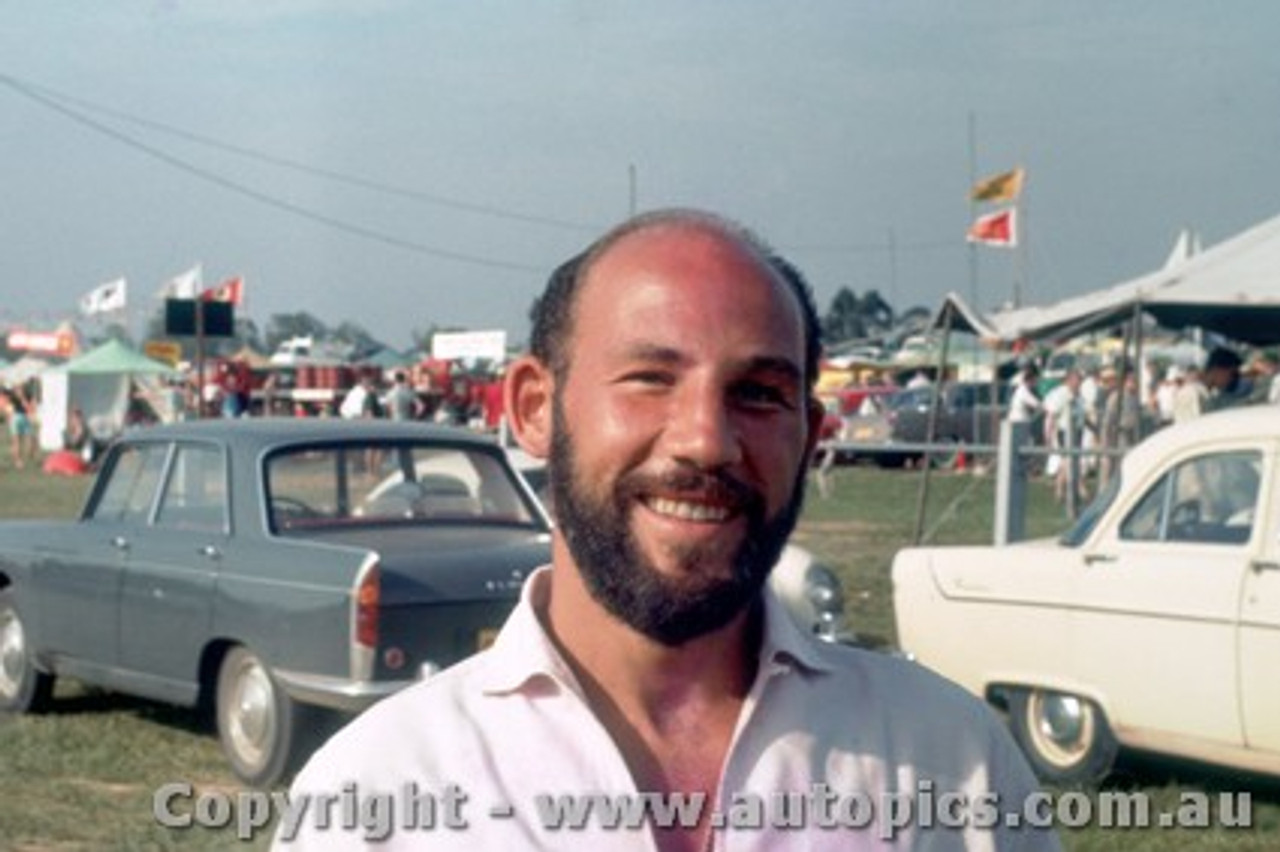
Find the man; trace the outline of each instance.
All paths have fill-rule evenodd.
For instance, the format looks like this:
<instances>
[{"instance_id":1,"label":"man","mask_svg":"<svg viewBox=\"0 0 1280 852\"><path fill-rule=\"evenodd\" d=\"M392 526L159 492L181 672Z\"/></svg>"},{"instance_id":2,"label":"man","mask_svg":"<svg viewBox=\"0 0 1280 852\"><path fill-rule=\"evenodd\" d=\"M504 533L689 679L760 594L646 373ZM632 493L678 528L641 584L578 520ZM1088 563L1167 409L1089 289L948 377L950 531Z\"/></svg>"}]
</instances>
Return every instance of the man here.
<instances>
[{"instance_id":1,"label":"man","mask_svg":"<svg viewBox=\"0 0 1280 852\"><path fill-rule=\"evenodd\" d=\"M1255 404L1273 404L1280 403L1280 362L1274 352L1259 349L1250 360L1248 371L1252 380L1252 389L1249 402Z\"/></svg>"},{"instance_id":2,"label":"man","mask_svg":"<svg viewBox=\"0 0 1280 852\"><path fill-rule=\"evenodd\" d=\"M386 397L384 406L388 413L391 420L398 421L407 421L416 420L420 414L421 404L415 391L409 387L407 374L403 371L395 371L393 385Z\"/></svg>"},{"instance_id":3,"label":"man","mask_svg":"<svg viewBox=\"0 0 1280 852\"><path fill-rule=\"evenodd\" d=\"M1172 417L1172 423L1182 423L1198 417L1203 413L1208 393L1201 381L1201 370L1194 364L1182 370L1176 381L1177 387L1174 394Z\"/></svg>"},{"instance_id":4,"label":"man","mask_svg":"<svg viewBox=\"0 0 1280 852\"><path fill-rule=\"evenodd\" d=\"M1241 377L1241 371L1243 360L1239 354L1228 348L1219 346L1210 351L1203 370L1203 380L1209 395L1203 408L1205 412L1222 410L1247 403L1252 392L1252 384Z\"/></svg>"},{"instance_id":5,"label":"man","mask_svg":"<svg viewBox=\"0 0 1280 852\"><path fill-rule=\"evenodd\" d=\"M395 832L390 848L724 850L808 848L1057 849L1052 833L940 827L931 803L943 792L971 803L998 797L1000 809L1020 810L1035 782L995 714L969 695L913 664L886 655L820 643L796 630L764 583L795 523L823 412L813 393L820 349L812 299L798 274L740 227L704 213L667 210L625 223L556 271L536 310L530 355L510 365L505 407L517 441L530 454L547 458L557 521L550 565L528 578L518 607L490 649L373 707L320 750L296 781L292 796L404 788L466 791L465 828ZM350 848L361 841L360 830L320 829L304 818L298 848ZM607 827L602 796L615 806L648 801L650 819L629 827ZM788 794L809 799L812 809L787 828L777 811ZM556 803L603 809L571 829L554 813ZM904 796L902 830L893 832L887 795ZM687 806L679 815L656 813L678 801Z\"/></svg>"},{"instance_id":6,"label":"man","mask_svg":"<svg viewBox=\"0 0 1280 852\"><path fill-rule=\"evenodd\" d=\"M1085 429L1085 410L1080 391L1082 379L1080 372L1073 368L1067 371L1062 382L1053 388L1045 397L1043 404L1045 445L1054 450L1064 450L1068 452L1050 456L1048 467L1055 480L1055 495L1059 502L1064 501L1073 487L1077 498L1083 496L1080 478L1080 464L1074 452L1080 449Z\"/></svg>"},{"instance_id":7,"label":"man","mask_svg":"<svg viewBox=\"0 0 1280 852\"><path fill-rule=\"evenodd\" d=\"M1020 372L1011 396L1007 418L1012 423L1031 423L1041 412L1043 405L1037 391L1039 371L1035 364L1029 362Z\"/></svg>"}]
</instances>

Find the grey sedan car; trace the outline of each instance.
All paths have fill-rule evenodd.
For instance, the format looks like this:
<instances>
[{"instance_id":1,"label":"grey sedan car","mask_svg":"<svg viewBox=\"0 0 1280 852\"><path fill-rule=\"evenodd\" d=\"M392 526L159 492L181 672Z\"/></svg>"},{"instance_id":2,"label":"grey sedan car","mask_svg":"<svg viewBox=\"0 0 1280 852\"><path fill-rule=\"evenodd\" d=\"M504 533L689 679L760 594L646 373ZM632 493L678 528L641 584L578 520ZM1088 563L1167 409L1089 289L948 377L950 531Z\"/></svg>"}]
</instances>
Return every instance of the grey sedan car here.
<instances>
[{"instance_id":1,"label":"grey sedan car","mask_svg":"<svg viewBox=\"0 0 1280 852\"><path fill-rule=\"evenodd\" d=\"M270 785L308 754L324 708L353 712L486 646L512 607L526 574L549 559L549 520L499 447L467 432L383 421L248 420L195 422L133 431L111 449L78 521L0 524L0 711L35 712L50 702L54 677L65 676L118 691L213 711L220 740L235 773L249 784Z\"/></svg>"}]
</instances>

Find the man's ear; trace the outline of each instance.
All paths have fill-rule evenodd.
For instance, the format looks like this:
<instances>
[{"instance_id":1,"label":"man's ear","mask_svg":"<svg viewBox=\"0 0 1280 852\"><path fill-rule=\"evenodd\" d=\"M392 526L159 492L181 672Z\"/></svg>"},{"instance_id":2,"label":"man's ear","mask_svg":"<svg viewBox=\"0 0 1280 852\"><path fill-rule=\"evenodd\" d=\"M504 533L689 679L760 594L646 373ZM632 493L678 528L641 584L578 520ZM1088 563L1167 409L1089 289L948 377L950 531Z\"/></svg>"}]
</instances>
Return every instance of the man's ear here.
<instances>
[{"instance_id":1,"label":"man's ear","mask_svg":"<svg viewBox=\"0 0 1280 852\"><path fill-rule=\"evenodd\" d=\"M808 434L807 432L805 459L807 464L811 463L821 436L822 425L826 415L826 410L822 402L815 397L810 395L807 406Z\"/></svg>"},{"instance_id":2,"label":"man's ear","mask_svg":"<svg viewBox=\"0 0 1280 852\"><path fill-rule=\"evenodd\" d=\"M540 458L546 458L550 453L554 386L553 372L539 360L531 356L524 356L512 363L507 370L504 386L504 405L512 435L523 449L531 455Z\"/></svg>"}]
</instances>

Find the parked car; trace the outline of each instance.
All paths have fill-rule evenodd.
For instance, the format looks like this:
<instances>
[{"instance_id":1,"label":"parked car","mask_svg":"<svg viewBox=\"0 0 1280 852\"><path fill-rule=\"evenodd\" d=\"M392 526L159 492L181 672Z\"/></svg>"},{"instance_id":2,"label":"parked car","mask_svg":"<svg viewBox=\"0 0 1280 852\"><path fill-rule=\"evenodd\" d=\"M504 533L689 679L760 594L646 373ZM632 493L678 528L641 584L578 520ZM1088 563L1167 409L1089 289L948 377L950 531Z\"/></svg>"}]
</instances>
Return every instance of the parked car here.
<instances>
[{"instance_id":1,"label":"parked car","mask_svg":"<svg viewBox=\"0 0 1280 852\"><path fill-rule=\"evenodd\" d=\"M946 450L936 452L933 458L935 464L950 466L959 445L994 444L998 438L1000 420L1005 416L1012 393L1010 385L1005 382L997 383L994 404L991 382L945 382L938 403L932 443L948 445ZM939 386L931 384L902 391L892 398L888 416L891 422L890 444L918 445L928 443L930 411ZM884 467L901 467L906 461L917 461L924 455L920 449L903 448L879 453L877 461ZM1034 427L1031 434L1039 434Z\"/></svg>"},{"instance_id":2,"label":"parked car","mask_svg":"<svg viewBox=\"0 0 1280 852\"><path fill-rule=\"evenodd\" d=\"M1008 711L1013 732L1043 778L1064 783L1097 779L1107 774L1119 745L1280 775L1280 514L1280 410L1263 406L1211 414L1158 432L1124 456L1118 476L1063 537L999 547L911 548L899 552L893 564L894 603L901 648L920 662Z\"/></svg>"},{"instance_id":3,"label":"parked car","mask_svg":"<svg viewBox=\"0 0 1280 852\"><path fill-rule=\"evenodd\" d=\"M270 785L306 754L319 707L353 712L487 645L512 608L525 575L549 558L549 521L502 451L487 440L459 431L375 420L254 420L192 422L129 432L109 453L78 521L0 524L0 711L34 711L49 703L54 677L68 676L125 693L213 710L224 751L237 775L250 784Z\"/></svg>"},{"instance_id":4,"label":"parked car","mask_svg":"<svg viewBox=\"0 0 1280 852\"><path fill-rule=\"evenodd\" d=\"M889 438L887 410L900 391L896 386L879 384L875 385L852 385L833 392L819 395L826 411L821 429L821 439L830 443L835 452L834 462L838 464L852 464L869 456L866 445L885 443Z\"/></svg>"}]
</instances>

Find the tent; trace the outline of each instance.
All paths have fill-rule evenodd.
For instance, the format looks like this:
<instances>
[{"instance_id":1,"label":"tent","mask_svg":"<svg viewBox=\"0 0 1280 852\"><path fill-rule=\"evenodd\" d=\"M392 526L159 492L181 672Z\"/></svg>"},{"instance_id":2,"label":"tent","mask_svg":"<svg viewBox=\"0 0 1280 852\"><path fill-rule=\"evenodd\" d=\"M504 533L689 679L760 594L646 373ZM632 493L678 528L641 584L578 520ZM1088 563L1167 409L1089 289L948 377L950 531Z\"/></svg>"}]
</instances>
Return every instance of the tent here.
<instances>
[{"instance_id":1,"label":"tent","mask_svg":"<svg viewBox=\"0 0 1280 852\"><path fill-rule=\"evenodd\" d=\"M118 340L111 340L58 368L48 370L41 375L40 443L43 450L61 449L69 413L73 408L80 407L94 437L104 438L118 434L124 427L132 393L136 386L149 395L156 395L161 377L175 373L168 365L149 358Z\"/></svg>"},{"instance_id":2,"label":"tent","mask_svg":"<svg viewBox=\"0 0 1280 852\"><path fill-rule=\"evenodd\" d=\"M1190 257L1174 254L1163 269L1106 288L1047 306L1019 308L987 315L977 312L955 293L948 293L933 325L968 331L985 338L1006 343L1021 339L1065 338L1125 321L1140 309L1168 328L1199 327L1239 341L1259 345L1280 344L1280 215Z\"/></svg>"}]
</instances>

